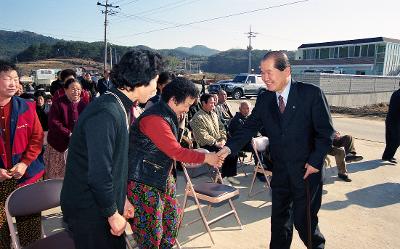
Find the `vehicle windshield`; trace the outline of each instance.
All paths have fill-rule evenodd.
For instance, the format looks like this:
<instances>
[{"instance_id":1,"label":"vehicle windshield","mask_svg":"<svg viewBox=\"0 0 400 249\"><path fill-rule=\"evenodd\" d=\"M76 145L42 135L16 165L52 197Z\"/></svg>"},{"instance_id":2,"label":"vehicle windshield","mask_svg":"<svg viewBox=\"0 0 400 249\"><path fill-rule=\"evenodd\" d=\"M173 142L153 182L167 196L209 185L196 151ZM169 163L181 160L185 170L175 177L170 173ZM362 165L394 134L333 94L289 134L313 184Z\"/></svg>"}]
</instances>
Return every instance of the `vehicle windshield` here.
<instances>
[{"instance_id":1,"label":"vehicle windshield","mask_svg":"<svg viewBox=\"0 0 400 249\"><path fill-rule=\"evenodd\" d=\"M247 78L247 76L245 75L240 75L236 76L233 80L232 83L245 83Z\"/></svg>"}]
</instances>

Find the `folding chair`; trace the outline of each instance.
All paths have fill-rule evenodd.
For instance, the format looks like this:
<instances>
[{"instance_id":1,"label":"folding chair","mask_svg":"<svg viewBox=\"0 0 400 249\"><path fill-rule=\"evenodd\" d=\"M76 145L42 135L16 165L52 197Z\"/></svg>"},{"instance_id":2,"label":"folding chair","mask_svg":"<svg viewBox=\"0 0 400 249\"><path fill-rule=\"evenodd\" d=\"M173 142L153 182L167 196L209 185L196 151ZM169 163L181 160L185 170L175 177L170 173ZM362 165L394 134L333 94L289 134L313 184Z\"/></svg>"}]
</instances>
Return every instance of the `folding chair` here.
<instances>
[{"instance_id":1,"label":"folding chair","mask_svg":"<svg viewBox=\"0 0 400 249\"><path fill-rule=\"evenodd\" d=\"M236 210L233 204L232 199L239 196L239 190L231 186L226 185L215 182L209 182L201 183L193 185L193 184L187 171L186 167L195 167L200 166L193 164L183 164L183 171L185 176L186 182L185 192L183 204L182 214L180 220L180 225L182 221L187 203L189 197L193 198L199 212L200 218L194 220L182 226L187 226L197 221L202 220L206 230L208 233L213 244L215 244L209 225L230 215L233 213L241 229L243 228ZM231 210L209 221L207 220L207 216L208 216L213 206L218 206L229 203ZM205 215L200 205L200 202L207 204L207 212ZM219 181L222 181L222 178L217 168L217 177ZM198 149L201 151L207 151L202 149Z\"/></svg>"},{"instance_id":2,"label":"folding chair","mask_svg":"<svg viewBox=\"0 0 400 249\"><path fill-rule=\"evenodd\" d=\"M238 154L238 160L239 166L238 164L238 169L241 169L245 176L247 176L247 174L245 170L244 171L244 166L245 166L252 162L253 158L253 154L252 152L248 161L244 160L248 157L247 153L252 151L241 150Z\"/></svg>"},{"instance_id":3,"label":"folding chair","mask_svg":"<svg viewBox=\"0 0 400 249\"><path fill-rule=\"evenodd\" d=\"M265 152L269 143L269 142L268 138L264 136L262 136L253 138L251 142L258 162L255 164L253 174L254 174L252 180L250 188L248 195L250 197L257 195L257 194L267 190L270 188L270 179L272 175L272 172L265 169L259 154ZM265 188L253 194L251 194L253 189L257 173L262 173L265 177L266 181Z\"/></svg>"},{"instance_id":4,"label":"folding chair","mask_svg":"<svg viewBox=\"0 0 400 249\"><path fill-rule=\"evenodd\" d=\"M63 180L59 179L51 179L49 180L43 181L21 187L12 192L8 197L5 204L5 208L8 225L12 241L12 245L13 249L22 249L16 228L13 221L13 217L31 215L46 210L60 206L60 196ZM39 239L23 249L39 249L46 248L69 249L75 249L74 243L68 232L64 230L55 234Z\"/></svg>"}]
</instances>

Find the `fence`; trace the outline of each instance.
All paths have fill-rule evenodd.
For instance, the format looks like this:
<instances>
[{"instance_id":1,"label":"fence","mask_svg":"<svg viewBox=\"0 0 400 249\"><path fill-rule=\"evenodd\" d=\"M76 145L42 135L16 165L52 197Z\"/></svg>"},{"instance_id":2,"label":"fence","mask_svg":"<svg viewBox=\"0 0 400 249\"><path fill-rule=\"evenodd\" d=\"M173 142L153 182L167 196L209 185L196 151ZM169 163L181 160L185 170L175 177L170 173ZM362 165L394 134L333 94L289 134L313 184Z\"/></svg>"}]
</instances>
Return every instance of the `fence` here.
<instances>
[{"instance_id":1,"label":"fence","mask_svg":"<svg viewBox=\"0 0 400 249\"><path fill-rule=\"evenodd\" d=\"M389 76L351 75L336 74L316 73L306 73L302 74L296 74L292 75L293 79L307 83L315 84L321 88L326 95L330 105L335 106L356 107L381 103L386 103L388 102L393 91L397 90L399 86L400 77Z\"/></svg>"},{"instance_id":2,"label":"fence","mask_svg":"<svg viewBox=\"0 0 400 249\"><path fill-rule=\"evenodd\" d=\"M357 75L332 74L319 73L305 73L301 74L294 74L293 77L296 80L317 85L327 94L355 93L365 93L388 92L392 92L398 89L400 77L386 76Z\"/></svg>"}]
</instances>

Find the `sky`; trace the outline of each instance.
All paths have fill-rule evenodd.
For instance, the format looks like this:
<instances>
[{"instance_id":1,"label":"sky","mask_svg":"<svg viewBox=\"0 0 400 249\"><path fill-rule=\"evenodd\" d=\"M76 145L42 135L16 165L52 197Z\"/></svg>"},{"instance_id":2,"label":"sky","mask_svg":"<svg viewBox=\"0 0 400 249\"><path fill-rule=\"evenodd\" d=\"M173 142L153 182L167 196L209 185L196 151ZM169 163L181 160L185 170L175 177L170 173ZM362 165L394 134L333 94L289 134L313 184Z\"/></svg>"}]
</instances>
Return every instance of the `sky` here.
<instances>
[{"instance_id":1,"label":"sky","mask_svg":"<svg viewBox=\"0 0 400 249\"><path fill-rule=\"evenodd\" d=\"M107 35L108 41L114 44L129 46L144 45L157 49L182 47L191 47L195 45L201 45L220 50L238 48L245 49L249 42L247 33L251 27L252 31L257 33L255 38L251 38L253 49L295 50L302 44L383 36L400 40L399 26L400 22L400 0L367 1L363 0L245 0L108 0L109 4L118 5L114 10L119 12L109 17L109 22ZM12 31L26 30L60 39L87 41L104 41L104 14L100 13L103 8L97 5L97 0L0 0L0 29ZM107 0L99 0L102 4Z\"/></svg>"}]
</instances>

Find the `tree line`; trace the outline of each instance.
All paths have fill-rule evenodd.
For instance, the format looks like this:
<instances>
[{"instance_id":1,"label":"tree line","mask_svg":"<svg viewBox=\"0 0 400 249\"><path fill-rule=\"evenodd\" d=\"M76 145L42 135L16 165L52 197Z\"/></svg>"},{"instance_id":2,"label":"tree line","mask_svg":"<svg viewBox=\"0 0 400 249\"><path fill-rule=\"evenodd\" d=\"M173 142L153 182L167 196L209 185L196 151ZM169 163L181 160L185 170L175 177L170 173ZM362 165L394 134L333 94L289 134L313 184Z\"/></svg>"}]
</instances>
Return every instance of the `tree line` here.
<instances>
[{"instance_id":1,"label":"tree line","mask_svg":"<svg viewBox=\"0 0 400 249\"><path fill-rule=\"evenodd\" d=\"M200 61L200 70L213 73L221 73L234 74L248 71L248 51L243 49L234 49L222 52L208 57L192 56L183 53L179 51L162 49L158 51L164 56L167 69L172 71L179 70L182 66L184 58ZM68 41L59 41L54 44L50 45L46 43L33 44L15 56L13 60L19 62L40 60L52 58L74 58L91 59L95 61L102 62L104 57L104 44L101 42L90 42ZM252 50L252 67L255 72L259 72L258 66L261 59L269 50ZM119 46L112 45L113 53L121 56L133 47ZM289 59L294 58L294 51L288 51ZM144 46L137 46L140 48L152 49Z\"/></svg>"}]
</instances>

